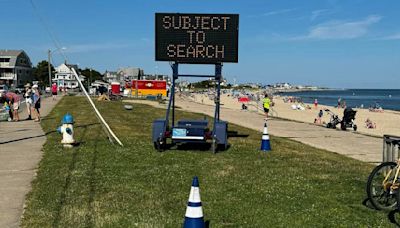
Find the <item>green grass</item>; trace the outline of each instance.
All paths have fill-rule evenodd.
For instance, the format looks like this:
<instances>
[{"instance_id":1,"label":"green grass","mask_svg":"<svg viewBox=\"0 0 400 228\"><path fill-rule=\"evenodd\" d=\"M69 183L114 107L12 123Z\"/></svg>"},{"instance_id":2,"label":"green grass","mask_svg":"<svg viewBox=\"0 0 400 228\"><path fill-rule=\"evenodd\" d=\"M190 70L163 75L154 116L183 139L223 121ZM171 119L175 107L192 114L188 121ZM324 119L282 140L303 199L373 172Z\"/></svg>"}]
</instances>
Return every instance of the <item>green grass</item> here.
<instances>
[{"instance_id":1,"label":"green grass","mask_svg":"<svg viewBox=\"0 0 400 228\"><path fill-rule=\"evenodd\" d=\"M373 166L348 158L286 139L275 137L271 139L273 151L269 153L259 152L261 133L231 124L230 129L250 136L246 138L230 138L231 146L229 150L215 155L208 151L195 151L173 150L162 153L154 151L151 139L151 128L153 119L164 117L165 110L153 108L145 105L134 104L134 111L125 111L121 102L109 102L97 103L99 109L112 128L124 143L124 147L110 144L90 107L82 97L64 97L47 118L42 121L42 125L47 135L43 158L39 166L38 174L33 183L33 188L27 197L27 207L21 224L25 227L180 227L183 221L192 178L197 175L200 181L200 189L205 219L210 221L210 227L382 227L391 226L386 214L365 207L362 202L365 198L365 182ZM75 118L75 138L81 143L79 147L72 149L64 149L60 144L61 135L55 132L63 115L69 111ZM203 116L177 110L177 118L203 118Z\"/></svg>"}]
</instances>

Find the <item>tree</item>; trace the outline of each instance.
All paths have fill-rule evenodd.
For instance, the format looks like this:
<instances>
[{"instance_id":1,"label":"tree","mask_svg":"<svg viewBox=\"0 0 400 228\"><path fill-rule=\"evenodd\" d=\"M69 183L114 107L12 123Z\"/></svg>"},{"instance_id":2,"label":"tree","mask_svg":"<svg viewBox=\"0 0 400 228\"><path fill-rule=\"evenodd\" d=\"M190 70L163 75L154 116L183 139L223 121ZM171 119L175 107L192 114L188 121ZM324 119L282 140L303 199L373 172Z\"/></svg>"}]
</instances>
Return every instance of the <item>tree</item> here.
<instances>
[{"instance_id":1,"label":"tree","mask_svg":"<svg viewBox=\"0 0 400 228\"><path fill-rule=\"evenodd\" d=\"M192 83L191 82L191 86L194 88L201 88L199 89L206 88L210 88L214 86L214 82L209 80L205 80L203 81Z\"/></svg>"},{"instance_id":2,"label":"tree","mask_svg":"<svg viewBox=\"0 0 400 228\"><path fill-rule=\"evenodd\" d=\"M50 86L49 83L48 64L48 62L44 60L42 60L42 61L38 63L36 67L34 67L33 71L33 75L35 80L39 81L40 84L46 86ZM51 63L50 65L51 69L51 77L54 78L54 76L55 70Z\"/></svg>"},{"instance_id":3,"label":"tree","mask_svg":"<svg viewBox=\"0 0 400 228\"><path fill-rule=\"evenodd\" d=\"M99 72L93 69L89 68L86 68L82 70L80 68L80 71L81 75L85 76L87 83L90 83L95 81L96 80L101 80L103 79L103 75Z\"/></svg>"}]
</instances>

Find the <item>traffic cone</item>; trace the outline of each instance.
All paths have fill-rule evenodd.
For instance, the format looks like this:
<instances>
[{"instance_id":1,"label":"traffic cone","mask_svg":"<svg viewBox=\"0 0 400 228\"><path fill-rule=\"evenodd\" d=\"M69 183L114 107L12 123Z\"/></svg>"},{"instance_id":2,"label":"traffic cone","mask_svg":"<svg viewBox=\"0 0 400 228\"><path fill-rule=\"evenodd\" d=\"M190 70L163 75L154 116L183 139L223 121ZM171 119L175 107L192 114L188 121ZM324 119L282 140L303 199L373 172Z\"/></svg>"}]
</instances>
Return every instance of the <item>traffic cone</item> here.
<instances>
[{"instance_id":1,"label":"traffic cone","mask_svg":"<svg viewBox=\"0 0 400 228\"><path fill-rule=\"evenodd\" d=\"M270 139L268 133L267 127L267 123L265 123L264 125L263 136L262 134L261 150L264 151L269 151L271 150Z\"/></svg>"},{"instance_id":2,"label":"traffic cone","mask_svg":"<svg viewBox=\"0 0 400 228\"><path fill-rule=\"evenodd\" d=\"M183 226L185 228L204 228L205 226L201 201L200 197L198 177L196 175L193 179L189 197L188 204L186 211L185 218Z\"/></svg>"}]
</instances>

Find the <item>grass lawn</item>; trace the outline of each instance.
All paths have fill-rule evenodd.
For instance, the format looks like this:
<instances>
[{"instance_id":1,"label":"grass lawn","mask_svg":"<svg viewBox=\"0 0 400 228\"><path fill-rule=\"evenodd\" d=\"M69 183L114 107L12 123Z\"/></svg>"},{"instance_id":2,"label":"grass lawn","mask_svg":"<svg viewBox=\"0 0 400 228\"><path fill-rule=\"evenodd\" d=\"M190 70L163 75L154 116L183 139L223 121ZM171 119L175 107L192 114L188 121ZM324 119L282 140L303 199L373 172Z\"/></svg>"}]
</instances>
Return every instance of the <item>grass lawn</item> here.
<instances>
[{"instance_id":1,"label":"grass lawn","mask_svg":"<svg viewBox=\"0 0 400 228\"><path fill-rule=\"evenodd\" d=\"M64 97L47 118L42 121L43 129L48 133L43 156L32 190L27 197L27 206L22 223L22 227L49 227L53 226L72 227L181 227L184 218L192 177L198 175L200 182L200 189L205 220L210 220L210 227L392 227L385 213L366 208L362 203L365 198L365 184L372 166L349 158L305 145L287 139L272 137L271 141L273 149L271 153L259 152L261 133L245 128L229 124L229 129L250 135L246 138L230 138L231 146L229 150L215 155L208 151L173 150L162 153L154 151L151 139L151 128L153 119L164 117L165 110L153 108L145 105L134 104L134 111L124 111L122 102L109 102L97 103L99 109L112 128L124 143L124 147L110 144L90 107L83 97ZM75 138L82 144L74 149L64 149L59 143L61 136L55 131L63 115L69 111L75 118ZM181 111L177 111L178 118L204 118L200 115Z\"/></svg>"}]
</instances>

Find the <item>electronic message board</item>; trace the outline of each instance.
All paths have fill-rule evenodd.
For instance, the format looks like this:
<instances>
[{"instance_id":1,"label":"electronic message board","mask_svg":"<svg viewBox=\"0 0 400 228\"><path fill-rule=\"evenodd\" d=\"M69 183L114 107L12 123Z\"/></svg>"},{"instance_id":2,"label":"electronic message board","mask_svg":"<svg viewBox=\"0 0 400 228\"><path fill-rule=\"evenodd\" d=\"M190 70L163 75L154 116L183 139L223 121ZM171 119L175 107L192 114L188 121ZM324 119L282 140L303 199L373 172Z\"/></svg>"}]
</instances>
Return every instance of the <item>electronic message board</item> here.
<instances>
[{"instance_id":1,"label":"electronic message board","mask_svg":"<svg viewBox=\"0 0 400 228\"><path fill-rule=\"evenodd\" d=\"M155 59L158 61L174 61L180 63L202 63L206 64L228 62L238 62L238 32L239 14L198 14L164 13L156 13L155 18L155 39L156 55Z\"/></svg>"}]
</instances>

